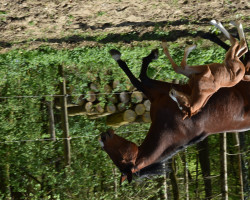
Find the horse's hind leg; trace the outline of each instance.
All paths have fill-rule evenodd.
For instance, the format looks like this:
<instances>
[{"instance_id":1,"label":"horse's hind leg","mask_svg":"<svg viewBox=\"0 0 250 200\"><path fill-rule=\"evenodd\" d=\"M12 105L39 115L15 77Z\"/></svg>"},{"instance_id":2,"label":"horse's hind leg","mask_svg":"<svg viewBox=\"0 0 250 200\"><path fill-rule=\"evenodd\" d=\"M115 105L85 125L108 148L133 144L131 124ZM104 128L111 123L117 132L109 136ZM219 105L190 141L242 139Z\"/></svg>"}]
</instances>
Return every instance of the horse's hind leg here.
<instances>
[{"instance_id":1,"label":"horse's hind leg","mask_svg":"<svg viewBox=\"0 0 250 200\"><path fill-rule=\"evenodd\" d=\"M184 52L184 56L181 63L181 67L185 69L186 66L189 66L187 64L187 60L188 56L191 52L193 50L196 48L196 45L191 45L193 46L189 46L185 48Z\"/></svg>"},{"instance_id":2,"label":"horse's hind leg","mask_svg":"<svg viewBox=\"0 0 250 200\"><path fill-rule=\"evenodd\" d=\"M232 36L224 27L220 22L216 22L216 20L211 20L210 23L211 24L218 28L219 30L223 32L223 33L230 41L231 45L234 45L235 41L236 42L238 41L233 37Z\"/></svg>"},{"instance_id":3,"label":"horse's hind leg","mask_svg":"<svg viewBox=\"0 0 250 200\"><path fill-rule=\"evenodd\" d=\"M234 21L232 21L231 24L234 25L237 29L239 35L240 41L239 47L236 52L237 53L235 53L238 58L239 58L244 55L244 54L248 52L247 42L246 44L246 42L244 33L242 24Z\"/></svg>"},{"instance_id":4,"label":"horse's hind leg","mask_svg":"<svg viewBox=\"0 0 250 200\"><path fill-rule=\"evenodd\" d=\"M239 58L245 54L248 50L246 42L244 33L242 24L241 24L237 22L231 22L231 24L232 24L236 27L239 34L240 39L240 43L237 49L235 47L235 43L237 43L237 41L224 27L220 22L216 22L215 20L211 20L210 23L222 31L226 37L230 40L231 46L231 47L234 46L233 48L232 49L232 55L234 55L234 57L238 57Z\"/></svg>"},{"instance_id":5,"label":"horse's hind leg","mask_svg":"<svg viewBox=\"0 0 250 200\"><path fill-rule=\"evenodd\" d=\"M139 77L141 80L142 81L150 80L148 76L147 75L147 70L150 63L154 60L158 59L158 53L159 55L158 49L153 49L155 50L152 50L150 54L148 56L144 57L142 62L141 71Z\"/></svg>"},{"instance_id":6,"label":"horse's hind leg","mask_svg":"<svg viewBox=\"0 0 250 200\"><path fill-rule=\"evenodd\" d=\"M209 40L214 43L218 45L227 51L230 47L230 46L221 40L218 36L213 33L206 32L208 33L204 33L200 36L204 39L205 39Z\"/></svg>"},{"instance_id":7,"label":"horse's hind leg","mask_svg":"<svg viewBox=\"0 0 250 200\"><path fill-rule=\"evenodd\" d=\"M170 54L167 47L167 43L166 42L162 42L162 46L165 54L169 60L173 68L176 73L182 74L188 77L191 77L189 76L196 73L200 73L203 72L203 68L201 67L202 68L195 66L191 67L187 66L187 61L186 61L189 54L194 48L195 50L196 45L191 46L186 48L184 54L184 56L182 60L182 67L180 67L175 63Z\"/></svg>"},{"instance_id":8,"label":"horse's hind leg","mask_svg":"<svg viewBox=\"0 0 250 200\"><path fill-rule=\"evenodd\" d=\"M131 82L136 88L144 93L145 93L145 89L143 84L134 76L128 67L126 63L122 60L121 59L121 53L117 50L113 49L108 53L110 53L113 59L117 62L120 67L125 73L127 75Z\"/></svg>"},{"instance_id":9,"label":"horse's hind leg","mask_svg":"<svg viewBox=\"0 0 250 200\"><path fill-rule=\"evenodd\" d=\"M180 69L180 68L175 62L172 58L167 47L167 44L164 40L162 43L163 50L165 55L166 55L170 62L173 68L176 73L180 73L183 74L181 70Z\"/></svg>"}]
</instances>

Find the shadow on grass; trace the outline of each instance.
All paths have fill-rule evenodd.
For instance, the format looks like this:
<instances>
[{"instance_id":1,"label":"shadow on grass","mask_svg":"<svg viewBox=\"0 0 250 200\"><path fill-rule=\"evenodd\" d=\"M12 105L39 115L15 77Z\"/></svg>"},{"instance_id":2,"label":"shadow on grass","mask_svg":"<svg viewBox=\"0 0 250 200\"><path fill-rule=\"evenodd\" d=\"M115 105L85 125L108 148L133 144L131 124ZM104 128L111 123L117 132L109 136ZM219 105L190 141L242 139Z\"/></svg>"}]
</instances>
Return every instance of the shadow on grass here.
<instances>
[{"instance_id":1,"label":"shadow on grass","mask_svg":"<svg viewBox=\"0 0 250 200\"><path fill-rule=\"evenodd\" d=\"M204 19L199 22L190 22L189 20L181 19L182 20L171 21L149 22L151 21L141 22L125 22L115 25L108 23L103 24L95 26L90 26L84 23L78 23L79 26L83 31L88 29L95 30L99 29L102 30L113 27L126 27L131 26L132 28L139 27L154 27L157 29L154 31L142 33L135 31L122 34L114 33L110 33L106 35L88 36L75 35L59 38L52 38L48 39L40 38L32 41L44 42L49 43L67 43L72 44L81 42L86 41L90 41L102 43L104 44L109 43L113 43L122 42L129 43L135 41L151 41L160 40L158 41L164 40L173 42L180 38L191 37L195 38L199 37L211 40L212 37L217 37L213 34L202 31L198 31L194 30L193 31L187 30L172 30L168 32L160 31L159 27L164 27L167 25L176 26L192 24L200 25L204 26L209 25L210 19ZM11 47L13 43L3 42L0 41L0 47L7 48ZM24 44L29 42L29 40L25 40L18 43L19 44ZM245 28L244 31L249 33L250 29L249 28ZM235 32L235 28L234 31L228 30L231 32Z\"/></svg>"}]
</instances>

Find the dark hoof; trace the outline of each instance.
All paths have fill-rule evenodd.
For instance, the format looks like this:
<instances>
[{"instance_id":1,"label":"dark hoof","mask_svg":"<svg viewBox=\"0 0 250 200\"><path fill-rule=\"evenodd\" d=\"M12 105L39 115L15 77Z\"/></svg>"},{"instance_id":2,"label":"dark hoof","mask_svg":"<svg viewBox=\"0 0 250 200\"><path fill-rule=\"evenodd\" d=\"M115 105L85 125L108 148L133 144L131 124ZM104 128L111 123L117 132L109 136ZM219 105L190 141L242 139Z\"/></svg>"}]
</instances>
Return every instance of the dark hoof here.
<instances>
[{"instance_id":1,"label":"dark hoof","mask_svg":"<svg viewBox=\"0 0 250 200\"><path fill-rule=\"evenodd\" d=\"M158 58L159 53L158 49L155 49L151 51L151 55L153 56L153 60L157 60Z\"/></svg>"}]
</instances>

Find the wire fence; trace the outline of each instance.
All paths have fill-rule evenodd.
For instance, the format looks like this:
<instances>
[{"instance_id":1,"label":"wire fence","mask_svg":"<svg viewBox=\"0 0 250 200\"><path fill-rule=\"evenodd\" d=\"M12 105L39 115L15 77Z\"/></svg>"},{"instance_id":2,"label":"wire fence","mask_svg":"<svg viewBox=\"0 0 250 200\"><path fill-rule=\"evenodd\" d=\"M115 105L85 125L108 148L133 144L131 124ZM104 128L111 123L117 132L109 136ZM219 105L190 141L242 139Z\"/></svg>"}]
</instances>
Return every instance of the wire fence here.
<instances>
[{"instance_id":1,"label":"wire fence","mask_svg":"<svg viewBox=\"0 0 250 200\"><path fill-rule=\"evenodd\" d=\"M71 136L68 138L62 138L58 137L54 138L43 138L31 139L15 140L0 141L0 144L7 144L14 143L31 142L35 142L50 141L55 142L59 140L68 140L80 138L91 138L89 137L95 138L100 136L98 135L90 135L88 136ZM139 130L137 131L119 131L120 134L131 133L138 133L143 134L149 130Z\"/></svg>"},{"instance_id":2,"label":"wire fence","mask_svg":"<svg viewBox=\"0 0 250 200\"><path fill-rule=\"evenodd\" d=\"M72 94L60 95L56 94L38 95L30 95L24 96L26 95L18 96L0 96L0 99L4 99L23 98L34 98L57 97L77 97L83 96L82 99L85 99L92 95L97 95L95 94L102 95L111 95L115 94L118 95L125 92L107 92L101 93L103 92L96 92L98 93L90 94ZM32 139L18 140L14 140L0 141L0 144L23 143L21 142L35 142L50 141L54 142L60 140L68 140L80 138L89 138L90 136L72 136L68 138L58 138L60 137L54 138L42 138ZM137 131L130 131L120 132L120 131L118 132L122 134L127 133L143 133L149 131L147 130L141 130ZM250 153L250 149L243 152L237 153L231 154L233 153L227 153L228 156L233 156L247 154L249 151ZM126 93L131 94L134 92L132 91L126 91ZM98 137L98 135L91 135L92 138L93 137ZM141 91L136 91L139 92ZM197 152L199 151L198 149Z\"/></svg>"},{"instance_id":3,"label":"wire fence","mask_svg":"<svg viewBox=\"0 0 250 200\"><path fill-rule=\"evenodd\" d=\"M44 138L30 139L18 140L14 140L0 141L0 144L12 144L16 143L31 142L41 142L45 141L56 142L60 140L70 140L74 139L91 138L96 138L100 136L101 135L90 135L88 136L71 136L68 138L62 138L58 137L54 138ZM147 130L140 130L136 131L122 131L124 132L119 131L119 134L133 133L140 134L144 134L149 131ZM247 155L250 151L250 149L245 150L247 151L231 154L233 153L225 153L229 156ZM203 150L195 150L195 152L188 152L189 154L192 153L197 153ZM208 179L213 178L215 177L206 177Z\"/></svg>"},{"instance_id":4,"label":"wire fence","mask_svg":"<svg viewBox=\"0 0 250 200\"><path fill-rule=\"evenodd\" d=\"M85 99L90 96L98 94L99 95L109 95L116 94L118 95L124 92L109 92L101 93L103 92L98 92L94 94L89 93L91 94L74 94L58 95L53 94L41 95L35 95L19 96L0 96L0 99L4 99L21 98L36 98L53 97L71 97L84 96L83 99ZM129 92L131 91L126 91L126 93L131 94L133 93L133 91ZM141 91L136 91L139 92Z\"/></svg>"}]
</instances>

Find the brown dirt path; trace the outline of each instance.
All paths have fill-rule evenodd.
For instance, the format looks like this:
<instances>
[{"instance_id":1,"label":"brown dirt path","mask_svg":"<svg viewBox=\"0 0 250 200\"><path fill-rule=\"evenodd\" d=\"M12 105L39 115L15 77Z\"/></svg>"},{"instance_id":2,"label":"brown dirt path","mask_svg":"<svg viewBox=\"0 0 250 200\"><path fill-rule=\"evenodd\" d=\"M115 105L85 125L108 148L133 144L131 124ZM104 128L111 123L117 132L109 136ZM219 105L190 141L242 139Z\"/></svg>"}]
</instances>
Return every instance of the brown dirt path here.
<instances>
[{"instance_id":1,"label":"brown dirt path","mask_svg":"<svg viewBox=\"0 0 250 200\"><path fill-rule=\"evenodd\" d=\"M238 20L242 22L249 40L250 22L250 2L247 0L171 0L168 1L164 0L135 0L131 1L127 0L55 0L1 0L0 5L0 50L5 51L9 49L20 47L33 47L43 44L48 44L61 47L73 47L78 45L82 45L92 40L90 36L100 36L110 34L115 36L128 33L140 33L138 37L143 34L147 33L151 33L157 30L168 31L207 31L211 27L208 22L212 19L218 20L227 25L230 20Z\"/></svg>"}]
</instances>

